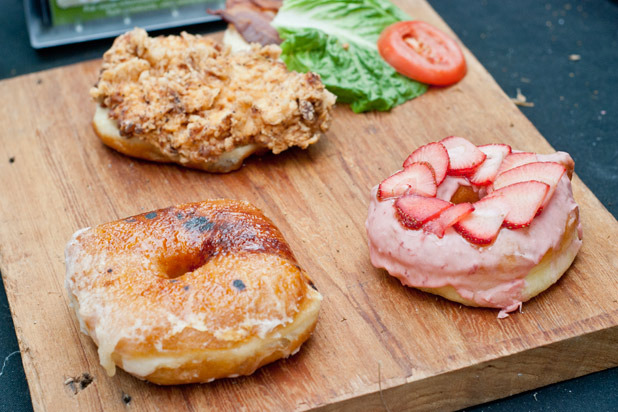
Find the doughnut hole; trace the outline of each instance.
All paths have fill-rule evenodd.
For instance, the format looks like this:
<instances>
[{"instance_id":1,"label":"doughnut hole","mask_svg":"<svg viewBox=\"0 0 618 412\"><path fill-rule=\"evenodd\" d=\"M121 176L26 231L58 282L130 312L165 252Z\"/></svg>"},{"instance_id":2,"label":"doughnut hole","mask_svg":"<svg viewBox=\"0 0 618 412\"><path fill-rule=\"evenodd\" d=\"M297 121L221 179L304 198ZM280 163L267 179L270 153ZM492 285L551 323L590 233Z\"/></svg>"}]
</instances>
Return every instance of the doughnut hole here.
<instances>
[{"instance_id":1,"label":"doughnut hole","mask_svg":"<svg viewBox=\"0 0 618 412\"><path fill-rule=\"evenodd\" d=\"M480 199L479 193L474 190L471 186L460 185L453 195L450 200L453 204L465 203L467 202L474 203Z\"/></svg>"},{"instance_id":2,"label":"doughnut hole","mask_svg":"<svg viewBox=\"0 0 618 412\"><path fill-rule=\"evenodd\" d=\"M185 223L183 230L172 239L168 239L157 260L158 261L159 271L158 275L167 279L175 279L192 272L202 267L216 254L221 250L221 245L209 237L203 240L200 239L201 234L204 230L199 227L196 227L199 237L194 230L188 230ZM198 224L204 224L209 223L207 219L200 220L197 217Z\"/></svg>"},{"instance_id":3,"label":"doughnut hole","mask_svg":"<svg viewBox=\"0 0 618 412\"><path fill-rule=\"evenodd\" d=\"M160 272L160 276L170 279L175 279L180 277L201 267L205 264L209 257L202 253L181 253L183 254L178 254L161 258L159 262Z\"/></svg>"}]
</instances>

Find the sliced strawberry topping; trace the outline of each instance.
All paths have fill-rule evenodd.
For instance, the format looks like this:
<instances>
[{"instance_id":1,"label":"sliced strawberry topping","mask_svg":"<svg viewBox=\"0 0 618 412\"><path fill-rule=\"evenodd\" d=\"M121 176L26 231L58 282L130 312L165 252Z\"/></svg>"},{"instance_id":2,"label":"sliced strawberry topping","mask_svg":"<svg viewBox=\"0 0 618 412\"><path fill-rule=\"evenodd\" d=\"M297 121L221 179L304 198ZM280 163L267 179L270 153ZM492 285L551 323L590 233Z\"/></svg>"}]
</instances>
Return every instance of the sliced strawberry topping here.
<instances>
[{"instance_id":1,"label":"sliced strawberry topping","mask_svg":"<svg viewBox=\"0 0 618 412\"><path fill-rule=\"evenodd\" d=\"M407 192L431 197L435 196L437 192L437 186L435 182L435 177L433 169L427 162L416 162L407 166L402 170L385 179L379 186L377 194L378 199L381 200L388 198L400 196Z\"/></svg>"},{"instance_id":2,"label":"sliced strawberry topping","mask_svg":"<svg viewBox=\"0 0 618 412\"><path fill-rule=\"evenodd\" d=\"M501 198L507 206L508 212L505 218L503 225L510 229L516 229L529 226L540 208L549 189L548 185L544 183L536 181L527 181L513 184L496 190L485 198Z\"/></svg>"},{"instance_id":3,"label":"sliced strawberry topping","mask_svg":"<svg viewBox=\"0 0 618 412\"><path fill-rule=\"evenodd\" d=\"M474 210L469 214L454 225L454 229L470 242L481 245L491 244L496 237L508 212L508 206L504 201L500 195L495 197L486 197L474 203Z\"/></svg>"},{"instance_id":4,"label":"sliced strawberry topping","mask_svg":"<svg viewBox=\"0 0 618 412\"><path fill-rule=\"evenodd\" d=\"M529 226L537 213L549 188L547 184L535 181L527 181L513 184L495 191L474 204L474 211L453 226L463 237L474 243L482 245L490 244L496 237L502 225L510 229L516 229Z\"/></svg>"},{"instance_id":5,"label":"sliced strawberry topping","mask_svg":"<svg viewBox=\"0 0 618 412\"><path fill-rule=\"evenodd\" d=\"M479 146L478 149L486 155L486 159L477 169L470 179L473 184L480 186L485 186L491 184L494 180L502 163L504 158L511 153L511 147L504 144L489 144L487 145Z\"/></svg>"},{"instance_id":6,"label":"sliced strawberry topping","mask_svg":"<svg viewBox=\"0 0 618 412\"><path fill-rule=\"evenodd\" d=\"M499 169L497 174L499 175L504 172L511 169L528 163L537 162L538 160L536 154L527 152L519 152L517 153L512 153L505 157Z\"/></svg>"},{"instance_id":7,"label":"sliced strawberry topping","mask_svg":"<svg viewBox=\"0 0 618 412\"><path fill-rule=\"evenodd\" d=\"M396 209L396 214L404 226L411 229L420 229L424 223L439 216L442 211L452 206L451 203L437 198L420 196L412 194L406 194L395 201L394 205Z\"/></svg>"},{"instance_id":8,"label":"sliced strawberry topping","mask_svg":"<svg viewBox=\"0 0 618 412\"><path fill-rule=\"evenodd\" d=\"M503 144L490 144L477 147L465 138L450 136L439 142L427 144L414 151L404 162L404 169L392 175L381 183L378 190L378 199L397 197L394 203L396 216L404 226L410 229L421 229L442 238L451 226L467 240L478 245L489 245L496 239L501 228L516 229L527 227L549 201L566 170L565 166L556 162L540 162L536 154L526 152L512 153L510 146ZM489 192L486 196L473 203L476 198L455 204L435 197L437 193L437 188L444 180L446 175L463 176L471 183L475 193ZM478 186L488 186L479 191Z\"/></svg>"},{"instance_id":9,"label":"sliced strawberry topping","mask_svg":"<svg viewBox=\"0 0 618 412\"><path fill-rule=\"evenodd\" d=\"M562 164L554 162L533 162L510 169L498 176L494 182L493 187L495 191L518 182L537 181L547 184L549 189L543 203L543 207L548 203L552 196L559 181L567 169Z\"/></svg>"},{"instance_id":10,"label":"sliced strawberry topping","mask_svg":"<svg viewBox=\"0 0 618 412\"><path fill-rule=\"evenodd\" d=\"M440 238L442 238L447 228L452 226L471 213L474 209L471 203L459 203L442 211L438 217L429 221L423 225L423 230L435 234Z\"/></svg>"},{"instance_id":11,"label":"sliced strawberry topping","mask_svg":"<svg viewBox=\"0 0 618 412\"><path fill-rule=\"evenodd\" d=\"M455 136L444 138L441 142L447 150L449 157L449 168L446 174L458 176L467 176L473 174L477 168L482 164L486 157L487 156L473 144L464 138Z\"/></svg>"},{"instance_id":12,"label":"sliced strawberry topping","mask_svg":"<svg viewBox=\"0 0 618 412\"><path fill-rule=\"evenodd\" d=\"M427 162L432 166L435 173L436 184L440 185L446 176L449 165L449 157L446 148L441 143L435 142L420 147L416 150L404 161L403 166L404 168L414 162Z\"/></svg>"}]
</instances>

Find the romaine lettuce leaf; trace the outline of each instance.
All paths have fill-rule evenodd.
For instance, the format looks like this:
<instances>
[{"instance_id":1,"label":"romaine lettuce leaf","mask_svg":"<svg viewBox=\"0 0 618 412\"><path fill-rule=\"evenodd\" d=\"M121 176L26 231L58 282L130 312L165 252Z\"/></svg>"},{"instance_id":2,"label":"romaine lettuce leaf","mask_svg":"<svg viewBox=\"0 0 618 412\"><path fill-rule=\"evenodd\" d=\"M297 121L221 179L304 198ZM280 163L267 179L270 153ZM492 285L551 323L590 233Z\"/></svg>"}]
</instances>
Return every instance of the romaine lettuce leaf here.
<instances>
[{"instance_id":1,"label":"romaine lettuce leaf","mask_svg":"<svg viewBox=\"0 0 618 412\"><path fill-rule=\"evenodd\" d=\"M428 87L399 74L380 57L377 47L377 41L380 34L386 27L396 22L411 18L387 0L286 0L272 23L283 40L281 57L290 70L302 72L312 71L318 73L326 87L338 96L338 102L350 103L353 111L357 113L372 110L384 111L424 93Z\"/></svg>"}]
</instances>

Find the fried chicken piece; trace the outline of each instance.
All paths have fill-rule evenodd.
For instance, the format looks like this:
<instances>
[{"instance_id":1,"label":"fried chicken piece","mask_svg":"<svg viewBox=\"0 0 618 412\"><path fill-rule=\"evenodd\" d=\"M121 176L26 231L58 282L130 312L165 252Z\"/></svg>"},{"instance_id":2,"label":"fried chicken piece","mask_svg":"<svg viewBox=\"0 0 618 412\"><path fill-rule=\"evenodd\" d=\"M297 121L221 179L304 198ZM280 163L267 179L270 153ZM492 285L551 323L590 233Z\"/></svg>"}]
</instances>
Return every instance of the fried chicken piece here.
<instances>
[{"instance_id":1,"label":"fried chicken piece","mask_svg":"<svg viewBox=\"0 0 618 412\"><path fill-rule=\"evenodd\" d=\"M116 38L111 49L105 53L99 80L89 93L99 106L94 121L95 131L106 144L125 154L156 161L172 162L213 172L227 172L241 167L243 160L252 153L270 149L276 154L292 146L307 147L318 140L321 134L328 129L335 97L325 89L318 75L311 73L302 74L288 71L283 63L278 60L280 49L274 45L262 47L255 45L247 52L231 54L228 49L209 39L184 33L174 36L150 38L143 29L136 29Z\"/></svg>"}]
</instances>

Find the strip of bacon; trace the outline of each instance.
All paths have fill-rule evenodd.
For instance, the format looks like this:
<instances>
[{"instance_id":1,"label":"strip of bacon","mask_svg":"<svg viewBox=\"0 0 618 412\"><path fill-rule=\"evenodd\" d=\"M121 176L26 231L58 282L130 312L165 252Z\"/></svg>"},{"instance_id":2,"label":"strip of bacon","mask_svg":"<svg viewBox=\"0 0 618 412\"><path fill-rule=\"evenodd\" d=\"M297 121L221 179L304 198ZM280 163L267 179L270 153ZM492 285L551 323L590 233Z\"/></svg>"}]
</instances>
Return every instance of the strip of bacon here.
<instances>
[{"instance_id":1,"label":"strip of bacon","mask_svg":"<svg viewBox=\"0 0 618 412\"><path fill-rule=\"evenodd\" d=\"M245 40L249 43L258 43L262 45L275 44L280 44L282 41L277 32L270 24L282 4L282 0L226 0L226 9L222 10L208 11L209 13L220 16L225 21L233 25Z\"/></svg>"}]
</instances>

